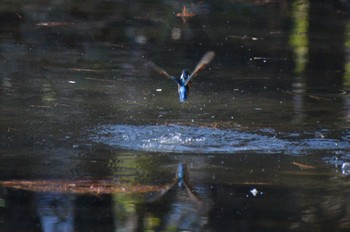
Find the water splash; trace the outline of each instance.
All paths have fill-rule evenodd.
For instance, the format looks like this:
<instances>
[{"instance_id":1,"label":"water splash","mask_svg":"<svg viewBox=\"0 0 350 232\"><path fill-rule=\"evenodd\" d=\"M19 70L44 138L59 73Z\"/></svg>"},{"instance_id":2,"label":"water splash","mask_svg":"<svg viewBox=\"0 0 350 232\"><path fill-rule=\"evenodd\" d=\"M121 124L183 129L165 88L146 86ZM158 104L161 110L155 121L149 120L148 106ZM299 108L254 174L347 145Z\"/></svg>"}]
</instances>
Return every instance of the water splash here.
<instances>
[{"instance_id":1,"label":"water splash","mask_svg":"<svg viewBox=\"0 0 350 232\"><path fill-rule=\"evenodd\" d=\"M106 125L97 128L96 133L92 138L93 141L122 149L157 152L202 153L227 153L244 152L248 151L258 153L287 153L292 155L305 154L311 151L320 150L326 150L329 152L344 152L350 149L349 143L345 140L341 139L319 138L306 138L301 134L296 133L279 135L271 129L265 129L252 132L245 132L228 129L220 129L190 126L172 125L163 125L159 126L153 125Z\"/></svg>"}]
</instances>

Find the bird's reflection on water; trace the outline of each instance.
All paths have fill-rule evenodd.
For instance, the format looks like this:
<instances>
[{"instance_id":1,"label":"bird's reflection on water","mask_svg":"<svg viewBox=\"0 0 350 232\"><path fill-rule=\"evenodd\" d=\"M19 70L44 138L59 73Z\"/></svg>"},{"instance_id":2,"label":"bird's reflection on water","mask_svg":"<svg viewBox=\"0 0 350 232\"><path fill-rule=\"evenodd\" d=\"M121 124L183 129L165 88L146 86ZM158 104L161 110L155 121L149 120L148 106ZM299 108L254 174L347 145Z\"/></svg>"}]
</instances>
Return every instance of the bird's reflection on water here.
<instances>
[{"instance_id":1,"label":"bird's reflection on water","mask_svg":"<svg viewBox=\"0 0 350 232\"><path fill-rule=\"evenodd\" d=\"M60 232L58 231L70 232L74 231L75 221L82 215L76 215L76 208L85 207L79 204L79 196L83 195L87 195L91 198L98 198L102 195L109 196L113 204L114 220L114 224L117 230L121 229L129 231L134 229L148 227L157 227L161 226L167 229L175 229L198 231L205 226L207 219L207 209L205 204L189 183L189 175L186 163L179 163L174 180L168 184L157 186L146 186L134 184L131 188L127 182L125 185L100 180L86 181L62 181L58 180L54 181L46 180L48 181L4 181L0 183L3 187L14 188L18 190L24 190L28 191L35 196L37 212L43 232ZM170 205L168 210L161 212L156 211L160 201L169 201ZM149 220L160 220L156 217L162 217L162 225L155 225L145 223ZM146 215L143 223L140 223L137 219L144 210L149 212L148 216ZM148 209L154 208L156 210L146 210Z\"/></svg>"}]
</instances>

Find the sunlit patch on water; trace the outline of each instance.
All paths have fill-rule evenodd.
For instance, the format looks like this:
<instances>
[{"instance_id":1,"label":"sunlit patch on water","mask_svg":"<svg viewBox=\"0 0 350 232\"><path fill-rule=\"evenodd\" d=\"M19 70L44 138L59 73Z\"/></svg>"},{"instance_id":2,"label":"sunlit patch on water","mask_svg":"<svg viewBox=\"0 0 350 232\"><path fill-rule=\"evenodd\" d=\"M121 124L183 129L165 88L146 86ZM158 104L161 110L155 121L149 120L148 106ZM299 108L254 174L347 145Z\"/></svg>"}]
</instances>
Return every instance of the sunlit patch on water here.
<instances>
[{"instance_id":1,"label":"sunlit patch on water","mask_svg":"<svg viewBox=\"0 0 350 232\"><path fill-rule=\"evenodd\" d=\"M271 129L265 129L252 132L246 132L228 129L220 129L190 126L172 125L163 125L159 126L153 125L145 125L141 126L133 125L106 125L98 128L92 139L96 142L123 149L144 151L161 152L216 153L228 153L243 152L247 151L259 153L285 153L294 155L301 154L317 150L324 150L328 152L343 153L350 148L349 143L345 140L341 139L309 137L297 133L287 134L279 134Z\"/></svg>"}]
</instances>

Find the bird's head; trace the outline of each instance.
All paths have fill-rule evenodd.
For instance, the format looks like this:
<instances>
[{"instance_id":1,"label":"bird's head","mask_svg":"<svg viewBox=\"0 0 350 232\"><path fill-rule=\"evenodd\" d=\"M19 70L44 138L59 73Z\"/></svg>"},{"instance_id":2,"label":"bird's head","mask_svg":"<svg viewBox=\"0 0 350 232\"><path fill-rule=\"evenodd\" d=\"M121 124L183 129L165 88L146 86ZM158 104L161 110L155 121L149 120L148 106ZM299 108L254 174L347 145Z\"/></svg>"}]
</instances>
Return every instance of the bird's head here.
<instances>
[{"instance_id":1,"label":"bird's head","mask_svg":"<svg viewBox=\"0 0 350 232\"><path fill-rule=\"evenodd\" d=\"M189 78L189 71L187 69L183 69L181 75L181 77L180 78L183 83Z\"/></svg>"}]
</instances>

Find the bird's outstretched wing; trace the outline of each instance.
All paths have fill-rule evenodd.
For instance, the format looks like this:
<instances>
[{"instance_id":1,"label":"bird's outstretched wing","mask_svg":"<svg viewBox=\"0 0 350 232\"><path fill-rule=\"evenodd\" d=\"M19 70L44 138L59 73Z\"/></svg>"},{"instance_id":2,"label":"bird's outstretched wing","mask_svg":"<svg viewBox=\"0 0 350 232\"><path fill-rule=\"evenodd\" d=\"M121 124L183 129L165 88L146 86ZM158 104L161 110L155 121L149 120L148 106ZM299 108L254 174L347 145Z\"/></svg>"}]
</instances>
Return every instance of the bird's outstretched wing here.
<instances>
[{"instance_id":1,"label":"bird's outstretched wing","mask_svg":"<svg viewBox=\"0 0 350 232\"><path fill-rule=\"evenodd\" d=\"M208 52L204 54L200 61L198 63L194 70L189 77L185 83L185 85L187 85L189 81L201 71L214 59L215 55L216 54L212 51L208 51Z\"/></svg>"},{"instance_id":2,"label":"bird's outstretched wing","mask_svg":"<svg viewBox=\"0 0 350 232\"><path fill-rule=\"evenodd\" d=\"M151 69L156 72L163 76L176 82L177 83L178 81L176 77L172 76L169 74L163 69L151 61L148 61L145 65L147 68Z\"/></svg>"},{"instance_id":3,"label":"bird's outstretched wing","mask_svg":"<svg viewBox=\"0 0 350 232\"><path fill-rule=\"evenodd\" d=\"M192 186L191 187L185 179L183 183L185 187L185 188L191 199L195 204L199 210L200 209L202 212L206 207L206 205L199 196L193 189Z\"/></svg>"},{"instance_id":4,"label":"bird's outstretched wing","mask_svg":"<svg viewBox=\"0 0 350 232\"><path fill-rule=\"evenodd\" d=\"M160 199L171 189L172 189L175 184L178 183L178 179L176 177L173 181L173 182L168 185L166 185L164 189L158 192L152 194L152 196L148 197L149 198L145 201L148 203L152 203L159 200Z\"/></svg>"}]
</instances>

